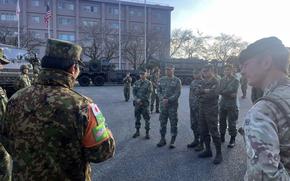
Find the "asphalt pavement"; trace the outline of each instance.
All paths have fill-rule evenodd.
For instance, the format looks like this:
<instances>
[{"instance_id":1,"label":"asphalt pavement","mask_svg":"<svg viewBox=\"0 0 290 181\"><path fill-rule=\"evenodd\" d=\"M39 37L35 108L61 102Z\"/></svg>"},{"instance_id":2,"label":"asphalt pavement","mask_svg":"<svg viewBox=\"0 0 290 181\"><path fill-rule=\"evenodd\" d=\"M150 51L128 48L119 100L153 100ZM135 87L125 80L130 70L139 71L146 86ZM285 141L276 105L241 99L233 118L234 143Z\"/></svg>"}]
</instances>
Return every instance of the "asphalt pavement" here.
<instances>
[{"instance_id":1,"label":"asphalt pavement","mask_svg":"<svg viewBox=\"0 0 290 181\"><path fill-rule=\"evenodd\" d=\"M187 149L187 144L193 140L193 135L190 128L189 107L188 103L189 87L184 85L179 102L178 115L179 119L178 126L178 133L175 149L168 149L169 144L161 148L155 147L160 138L159 129L159 114L151 114L151 131L150 129L151 140L144 139L145 135L144 122L142 119L141 136L135 139L131 138L135 131L134 109L132 103L132 95L129 102L124 101L122 86L105 86L101 87L76 87L75 90L93 99L95 103L99 106L106 118L106 121L114 136L116 141L116 152L114 158L98 164L92 164L93 180L118 181L241 181L245 172L246 166L246 157L243 139L239 134L237 137L237 143L235 147L231 149L226 147L230 137L227 134L226 143L222 145L222 150L224 161L219 165L212 164L213 158L203 159L197 157L197 153L193 149ZM241 99L239 89L239 97L240 109L238 127L242 124L244 115L251 105L249 94L246 99ZM167 144L170 140L170 125L168 122L167 131ZM213 144L212 146L213 153L215 153Z\"/></svg>"}]
</instances>

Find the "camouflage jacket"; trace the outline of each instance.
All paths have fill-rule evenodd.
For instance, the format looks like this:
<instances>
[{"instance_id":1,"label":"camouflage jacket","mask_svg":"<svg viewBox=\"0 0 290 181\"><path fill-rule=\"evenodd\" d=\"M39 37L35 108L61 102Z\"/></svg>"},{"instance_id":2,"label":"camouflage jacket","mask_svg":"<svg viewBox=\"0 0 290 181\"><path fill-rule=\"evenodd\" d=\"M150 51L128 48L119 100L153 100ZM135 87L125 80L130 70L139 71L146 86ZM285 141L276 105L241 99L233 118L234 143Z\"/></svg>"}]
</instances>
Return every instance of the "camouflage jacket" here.
<instances>
[{"instance_id":1,"label":"camouflage jacket","mask_svg":"<svg viewBox=\"0 0 290 181\"><path fill-rule=\"evenodd\" d=\"M259 101L250 109L246 115L244 125L244 138L246 147L247 159L247 170L244 179L252 181L257 180L289 181L290 179L289 175L290 171L290 122L289 118L290 112L290 81L286 78L272 84L265 89L264 95L276 100L279 104L283 106L283 109L287 110L286 115L276 106L278 105L263 99Z\"/></svg>"},{"instance_id":2,"label":"camouflage jacket","mask_svg":"<svg viewBox=\"0 0 290 181\"><path fill-rule=\"evenodd\" d=\"M132 80L131 76L127 77L127 75L123 80L124 86L126 87L130 87L132 82Z\"/></svg>"},{"instance_id":3,"label":"camouflage jacket","mask_svg":"<svg viewBox=\"0 0 290 181\"><path fill-rule=\"evenodd\" d=\"M190 85L189 98L189 104L190 108L194 110L198 108L198 101L199 97L198 94L200 90L201 86L202 80L193 80Z\"/></svg>"},{"instance_id":4,"label":"camouflage jacket","mask_svg":"<svg viewBox=\"0 0 290 181\"><path fill-rule=\"evenodd\" d=\"M8 101L8 100L5 90L0 87L0 120L3 118L4 114L4 113L6 110L6 105Z\"/></svg>"},{"instance_id":5,"label":"camouflage jacket","mask_svg":"<svg viewBox=\"0 0 290 181\"><path fill-rule=\"evenodd\" d=\"M150 76L150 80L152 83L153 89L156 89L158 85L159 77L160 76L156 73L154 73Z\"/></svg>"},{"instance_id":6,"label":"camouflage jacket","mask_svg":"<svg viewBox=\"0 0 290 181\"><path fill-rule=\"evenodd\" d=\"M247 88L247 84L248 82L245 76L241 76L240 81L241 87L245 88L246 86Z\"/></svg>"},{"instance_id":7,"label":"camouflage jacket","mask_svg":"<svg viewBox=\"0 0 290 181\"><path fill-rule=\"evenodd\" d=\"M223 107L237 107L237 93L239 86L239 82L234 76L228 77L230 78L224 77L220 82L220 90L219 92L221 96L220 106Z\"/></svg>"},{"instance_id":8,"label":"camouflage jacket","mask_svg":"<svg viewBox=\"0 0 290 181\"><path fill-rule=\"evenodd\" d=\"M16 86L17 90L19 90L23 88L27 87L31 85L31 82L29 76L25 74L21 74L16 84L17 84Z\"/></svg>"},{"instance_id":9,"label":"camouflage jacket","mask_svg":"<svg viewBox=\"0 0 290 181\"><path fill-rule=\"evenodd\" d=\"M152 92L152 85L150 81L146 79L147 80L141 80L141 79L134 83L133 88L133 95L135 100L140 99L144 105L149 105L150 101L150 97Z\"/></svg>"},{"instance_id":10,"label":"camouflage jacket","mask_svg":"<svg viewBox=\"0 0 290 181\"><path fill-rule=\"evenodd\" d=\"M160 80L158 86L157 92L160 99L160 100L164 99L168 99L168 104L176 104L178 103L178 99L181 93L181 80L178 78L174 76L173 78L169 78L168 76L163 76Z\"/></svg>"},{"instance_id":11,"label":"camouflage jacket","mask_svg":"<svg viewBox=\"0 0 290 181\"><path fill-rule=\"evenodd\" d=\"M199 93L200 97L200 100L199 98L200 105L205 105L203 104L209 105L213 105L213 106L218 104L219 86L219 81L214 77L209 80L203 79L201 84L201 88ZM205 93L204 89L208 89L210 91L207 93Z\"/></svg>"},{"instance_id":12,"label":"camouflage jacket","mask_svg":"<svg viewBox=\"0 0 290 181\"><path fill-rule=\"evenodd\" d=\"M105 126L105 119L100 111L94 103L89 99L72 90L74 82L72 75L60 70L47 69L43 69L39 75L38 82L34 85L20 90L12 96L8 102L7 109L4 120L2 123L3 131L3 136L5 137L4 146L11 155L13 159L13 180L33 180L37 181L54 180L90 180L90 172L89 162L99 163L113 156L115 147L115 143L111 133ZM99 128L102 128L101 133Z\"/></svg>"},{"instance_id":13,"label":"camouflage jacket","mask_svg":"<svg viewBox=\"0 0 290 181\"><path fill-rule=\"evenodd\" d=\"M0 142L0 180L6 181L10 181L12 179L11 176L11 169L12 171L11 164L11 159L9 155L6 151L2 144ZM6 110L6 105L8 101L5 90L3 90L0 86L0 120L2 120L4 116L4 114Z\"/></svg>"}]
</instances>

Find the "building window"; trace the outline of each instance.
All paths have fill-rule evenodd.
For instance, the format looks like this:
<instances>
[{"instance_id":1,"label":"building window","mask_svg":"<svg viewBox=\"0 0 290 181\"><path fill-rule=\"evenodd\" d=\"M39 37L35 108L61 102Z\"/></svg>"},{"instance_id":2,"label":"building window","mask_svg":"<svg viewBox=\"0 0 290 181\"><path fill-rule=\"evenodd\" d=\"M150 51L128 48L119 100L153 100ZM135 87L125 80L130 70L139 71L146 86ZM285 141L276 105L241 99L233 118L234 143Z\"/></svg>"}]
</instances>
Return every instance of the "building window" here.
<instances>
[{"instance_id":1,"label":"building window","mask_svg":"<svg viewBox=\"0 0 290 181\"><path fill-rule=\"evenodd\" d=\"M119 14L119 8L117 7L110 7L109 10L109 14L114 16L118 16Z\"/></svg>"},{"instance_id":2,"label":"building window","mask_svg":"<svg viewBox=\"0 0 290 181\"><path fill-rule=\"evenodd\" d=\"M64 10L68 10L73 11L74 9L74 3L69 1L59 0L58 5L58 9Z\"/></svg>"},{"instance_id":3,"label":"building window","mask_svg":"<svg viewBox=\"0 0 290 181\"><path fill-rule=\"evenodd\" d=\"M120 29L119 28L119 23L111 23L111 29L116 30Z\"/></svg>"},{"instance_id":4,"label":"building window","mask_svg":"<svg viewBox=\"0 0 290 181\"><path fill-rule=\"evenodd\" d=\"M17 17L16 16L14 13L1 13L0 19L3 21L17 21Z\"/></svg>"},{"instance_id":5,"label":"building window","mask_svg":"<svg viewBox=\"0 0 290 181\"><path fill-rule=\"evenodd\" d=\"M38 16L32 16L31 18L33 23L40 23L40 17Z\"/></svg>"},{"instance_id":6,"label":"building window","mask_svg":"<svg viewBox=\"0 0 290 181\"><path fill-rule=\"evenodd\" d=\"M59 25L73 25L74 23L74 19L62 17L60 17L58 18L59 22Z\"/></svg>"},{"instance_id":7,"label":"building window","mask_svg":"<svg viewBox=\"0 0 290 181\"><path fill-rule=\"evenodd\" d=\"M83 11L93 13L97 13L98 12L98 8L100 7L96 6L85 5L82 7Z\"/></svg>"},{"instance_id":8,"label":"building window","mask_svg":"<svg viewBox=\"0 0 290 181\"><path fill-rule=\"evenodd\" d=\"M33 38L40 39L41 38L41 34L40 33L35 31L31 31L31 34Z\"/></svg>"},{"instance_id":9,"label":"building window","mask_svg":"<svg viewBox=\"0 0 290 181\"><path fill-rule=\"evenodd\" d=\"M40 0L32 0L31 3L33 7L39 7L40 5Z\"/></svg>"},{"instance_id":10,"label":"building window","mask_svg":"<svg viewBox=\"0 0 290 181\"><path fill-rule=\"evenodd\" d=\"M97 22L96 21L84 20L82 21L84 22L82 22L84 26L96 26L97 24Z\"/></svg>"},{"instance_id":11,"label":"building window","mask_svg":"<svg viewBox=\"0 0 290 181\"><path fill-rule=\"evenodd\" d=\"M131 17L132 16L135 16L142 17L144 12L141 10L142 11L138 10L134 9L136 10L132 9L131 9L129 13Z\"/></svg>"},{"instance_id":12,"label":"building window","mask_svg":"<svg viewBox=\"0 0 290 181\"><path fill-rule=\"evenodd\" d=\"M69 41L75 41L75 36L71 34L59 34L58 37L59 39Z\"/></svg>"},{"instance_id":13,"label":"building window","mask_svg":"<svg viewBox=\"0 0 290 181\"><path fill-rule=\"evenodd\" d=\"M16 4L17 0L0 0L0 4Z\"/></svg>"}]
</instances>

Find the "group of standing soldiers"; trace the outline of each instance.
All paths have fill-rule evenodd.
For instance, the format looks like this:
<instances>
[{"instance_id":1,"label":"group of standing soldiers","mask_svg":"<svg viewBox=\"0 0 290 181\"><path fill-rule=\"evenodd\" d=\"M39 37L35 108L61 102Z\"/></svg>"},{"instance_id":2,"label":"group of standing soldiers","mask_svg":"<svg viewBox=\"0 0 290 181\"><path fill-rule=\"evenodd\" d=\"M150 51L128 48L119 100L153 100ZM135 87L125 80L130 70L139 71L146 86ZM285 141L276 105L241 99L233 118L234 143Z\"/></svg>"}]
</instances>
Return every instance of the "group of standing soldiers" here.
<instances>
[{"instance_id":1,"label":"group of standing soldiers","mask_svg":"<svg viewBox=\"0 0 290 181\"><path fill-rule=\"evenodd\" d=\"M189 100L191 125L194 135L194 141L187 146L190 148L195 148L196 151L203 151L198 156L202 158L212 157L212 152L210 144L212 138L216 151L216 155L213 163L218 164L222 162L221 144L225 141L225 136L227 127L231 137L228 145L229 149L235 147L235 139L237 135L236 122L238 118L237 93L239 86L239 80L235 77L232 65L226 65L224 71L224 77L220 80L214 73L214 67L211 65L206 65L200 71L194 71L193 80L190 86ZM167 144L165 139L167 123L169 118L171 129L171 140L168 148L175 148L174 144L177 134L178 114L177 116L178 101L181 91L181 80L174 75L174 66L169 64L166 68L166 76L159 78L160 72L157 68L153 70L152 75L148 78L152 81L147 80L147 70L140 70L140 80L136 81L133 86L133 104L135 108L135 125L136 131L133 136L133 138L140 136L141 116L145 119L146 140L150 138L149 134L150 126L150 107L152 114L153 109L154 99L159 98L161 101L156 103L156 112L159 112L158 106L160 103L160 114L159 118L161 139L157 145L159 148ZM124 90L125 100L129 101L130 84L133 82L128 73L124 80L125 86Z\"/></svg>"}]
</instances>

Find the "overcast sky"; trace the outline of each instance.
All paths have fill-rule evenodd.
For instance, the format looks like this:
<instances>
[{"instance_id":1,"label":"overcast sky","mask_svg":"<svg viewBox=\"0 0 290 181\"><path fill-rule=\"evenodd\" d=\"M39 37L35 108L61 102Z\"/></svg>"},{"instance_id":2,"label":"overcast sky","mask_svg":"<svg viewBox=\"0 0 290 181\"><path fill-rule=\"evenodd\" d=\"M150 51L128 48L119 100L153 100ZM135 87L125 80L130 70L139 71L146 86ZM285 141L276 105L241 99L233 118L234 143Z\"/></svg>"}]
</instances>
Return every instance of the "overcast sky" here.
<instances>
[{"instance_id":1,"label":"overcast sky","mask_svg":"<svg viewBox=\"0 0 290 181\"><path fill-rule=\"evenodd\" d=\"M220 33L234 34L251 43L252 42L258 39L269 36L276 36L282 40L286 46L290 47L290 0L148 0L148 2L154 2L166 4L174 7L174 11L172 13L172 29L179 28L183 28L197 30L197 29L209 35L217 35Z\"/></svg>"}]
</instances>

